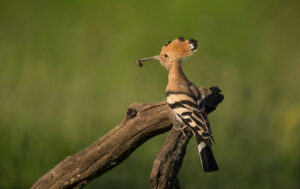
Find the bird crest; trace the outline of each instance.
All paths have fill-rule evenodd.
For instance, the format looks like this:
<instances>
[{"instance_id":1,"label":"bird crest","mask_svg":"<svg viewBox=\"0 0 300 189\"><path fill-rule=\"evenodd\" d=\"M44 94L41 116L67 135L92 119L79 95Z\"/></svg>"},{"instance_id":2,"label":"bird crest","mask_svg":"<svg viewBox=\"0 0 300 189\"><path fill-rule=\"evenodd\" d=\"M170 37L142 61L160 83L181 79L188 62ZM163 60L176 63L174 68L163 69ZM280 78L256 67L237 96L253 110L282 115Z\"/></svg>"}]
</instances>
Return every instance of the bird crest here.
<instances>
[{"instance_id":1,"label":"bird crest","mask_svg":"<svg viewBox=\"0 0 300 189\"><path fill-rule=\"evenodd\" d=\"M197 51L197 47L198 45L196 40L192 39L186 40L182 37L178 37L172 41L170 41L164 45L163 46L159 55L154 56L141 59L137 60L136 62L140 67L142 66L142 62L149 60L159 60L163 66L167 69L169 69L173 63L181 63L182 60L187 57L192 55Z\"/></svg>"}]
</instances>

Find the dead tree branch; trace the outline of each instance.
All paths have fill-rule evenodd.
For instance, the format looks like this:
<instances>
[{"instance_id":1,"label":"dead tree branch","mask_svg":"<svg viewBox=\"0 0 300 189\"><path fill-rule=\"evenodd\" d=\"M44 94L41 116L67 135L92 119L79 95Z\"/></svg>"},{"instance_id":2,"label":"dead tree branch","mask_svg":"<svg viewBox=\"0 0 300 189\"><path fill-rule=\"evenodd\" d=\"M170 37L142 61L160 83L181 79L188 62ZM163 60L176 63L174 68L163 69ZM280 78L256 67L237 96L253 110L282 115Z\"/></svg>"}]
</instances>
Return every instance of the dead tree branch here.
<instances>
[{"instance_id":1,"label":"dead tree branch","mask_svg":"<svg viewBox=\"0 0 300 189\"><path fill-rule=\"evenodd\" d=\"M171 129L173 124L178 123L173 113L165 101L157 103L147 104L134 103L130 105L125 116L119 125L118 125L106 134L98 139L89 146L75 154L67 157L39 179L32 187L32 189L57 188L81 188L95 178L103 174L123 161L137 148L146 141L151 138L167 131ZM160 184L165 180L169 180L170 186L175 183L168 178L174 178L173 181L177 180L177 174L181 166L185 152L185 148L189 139L183 139L180 132L172 131L167 138L161 151L156 158L151 175L151 185L156 188L162 188ZM200 88L202 96L208 99L211 98L206 104L207 109L209 112L214 110L218 104L223 99L223 95L219 94L220 90L217 87L208 89ZM164 156L169 151L173 158L180 157L179 160L175 160L176 167L167 163L159 162L159 160L169 162L169 158ZM166 178L170 174L174 176ZM154 165L159 165L158 167Z\"/></svg>"}]
</instances>

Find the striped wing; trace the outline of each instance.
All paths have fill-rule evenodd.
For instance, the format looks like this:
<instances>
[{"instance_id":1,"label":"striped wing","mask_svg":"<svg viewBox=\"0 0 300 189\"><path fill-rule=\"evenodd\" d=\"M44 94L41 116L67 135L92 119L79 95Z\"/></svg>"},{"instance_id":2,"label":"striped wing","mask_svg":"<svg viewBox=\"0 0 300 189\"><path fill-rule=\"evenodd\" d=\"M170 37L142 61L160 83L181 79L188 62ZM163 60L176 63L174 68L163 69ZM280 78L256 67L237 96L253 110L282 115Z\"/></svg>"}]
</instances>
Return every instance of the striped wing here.
<instances>
[{"instance_id":1,"label":"striped wing","mask_svg":"<svg viewBox=\"0 0 300 189\"><path fill-rule=\"evenodd\" d=\"M191 128L195 135L195 131L196 132L204 139L209 139L211 136L211 132L209 126L209 124L206 117L201 109L199 109L199 100L193 96L189 94L181 92L167 92L167 101L169 105L175 113L178 120L183 123L190 128Z\"/></svg>"}]
</instances>

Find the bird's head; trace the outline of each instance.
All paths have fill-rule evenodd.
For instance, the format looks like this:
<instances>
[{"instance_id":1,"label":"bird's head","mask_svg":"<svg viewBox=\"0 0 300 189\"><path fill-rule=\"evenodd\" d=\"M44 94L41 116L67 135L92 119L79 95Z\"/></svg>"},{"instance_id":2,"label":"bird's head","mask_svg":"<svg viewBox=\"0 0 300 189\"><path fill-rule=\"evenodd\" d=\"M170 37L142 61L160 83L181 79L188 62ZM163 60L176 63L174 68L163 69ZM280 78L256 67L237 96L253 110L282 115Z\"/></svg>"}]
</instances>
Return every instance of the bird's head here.
<instances>
[{"instance_id":1,"label":"bird's head","mask_svg":"<svg viewBox=\"0 0 300 189\"><path fill-rule=\"evenodd\" d=\"M193 39L186 40L182 37L180 37L176 39L165 44L162 48L160 55L149 57L137 60L136 62L140 67L142 66L142 62L149 60L159 60L164 67L168 70L170 70L173 64L177 63L181 63L182 60L187 57L193 55L194 51L195 53L197 49L197 41Z\"/></svg>"}]
</instances>

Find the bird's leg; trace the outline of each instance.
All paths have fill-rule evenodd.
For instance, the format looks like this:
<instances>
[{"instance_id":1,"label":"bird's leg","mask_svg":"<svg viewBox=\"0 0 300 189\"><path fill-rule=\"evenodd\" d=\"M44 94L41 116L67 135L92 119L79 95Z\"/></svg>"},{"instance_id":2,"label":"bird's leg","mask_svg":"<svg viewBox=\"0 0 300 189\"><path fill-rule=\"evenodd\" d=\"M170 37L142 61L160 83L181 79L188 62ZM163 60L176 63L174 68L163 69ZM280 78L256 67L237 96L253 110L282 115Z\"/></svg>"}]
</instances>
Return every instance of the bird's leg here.
<instances>
[{"instance_id":1,"label":"bird's leg","mask_svg":"<svg viewBox=\"0 0 300 189\"><path fill-rule=\"evenodd\" d=\"M180 131L181 131L186 138L188 138L184 130L184 129L189 128L185 125L179 124L174 124L173 127L175 130Z\"/></svg>"}]
</instances>

